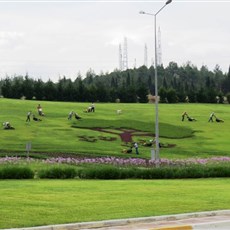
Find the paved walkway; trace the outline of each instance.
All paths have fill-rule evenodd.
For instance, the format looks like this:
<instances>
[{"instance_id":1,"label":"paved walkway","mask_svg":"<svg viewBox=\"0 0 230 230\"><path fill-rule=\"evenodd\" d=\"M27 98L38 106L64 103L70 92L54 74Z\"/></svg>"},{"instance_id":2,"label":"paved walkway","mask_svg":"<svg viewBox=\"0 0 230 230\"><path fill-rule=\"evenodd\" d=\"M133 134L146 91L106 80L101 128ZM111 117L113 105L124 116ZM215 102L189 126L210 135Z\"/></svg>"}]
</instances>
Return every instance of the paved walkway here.
<instances>
[{"instance_id":1,"label":"paved walkway","mask_svg":"<svg viewBox=\"0 0 230 230\"><path fill-rule=\"evenodd\" d=\"M106 222L102 222L104 226L89 226L85 228L79 228L81 229L90 230L88 229L109 230L161 230L159 229L166 230L187 230L191 229L202 230L204 229L209 230L213 229L224 230L230 230L230 210L223 210L221 211L205 212L193 213L174 215L161 216L145 218L138 218L122 220L117 220L111 221L106 224Z\"/></svg>"},{"instance_id":2,"label":"paved walkway","mask_svg":"<svg viewBox=\"0 0 230 230\"><path fill-rule=\"evenodd\" d=\"M71 224L55 225L43 226L31 228L22 228L25 230L91 230L95 229L100 230L145 230L190 230L192 229L197 230L230 230L230 210L224 210L220 211L202 212L184 214L174 215L169 215L152 217L142 218L135 218L115 220L89 222L75 223Z\"/></svg>"},{"instance_id":3,"label":"paved walkway","mask_svg":"<svg viewBox=\"0 0 230 230\"><path fill-rule=\"evenodd\" d=\"M229 214L223 215L212 216L200 217L187 218L179 220L162 220L154 221L147 223L132 223L121 226L115 226L96 228L82 228L85 230L90 230L94 229L103 230L191 230L193 229L200 230L204 229L209 230L213 229L224 230L230 230L230 212Z\"/></svg>"}]
</instances>

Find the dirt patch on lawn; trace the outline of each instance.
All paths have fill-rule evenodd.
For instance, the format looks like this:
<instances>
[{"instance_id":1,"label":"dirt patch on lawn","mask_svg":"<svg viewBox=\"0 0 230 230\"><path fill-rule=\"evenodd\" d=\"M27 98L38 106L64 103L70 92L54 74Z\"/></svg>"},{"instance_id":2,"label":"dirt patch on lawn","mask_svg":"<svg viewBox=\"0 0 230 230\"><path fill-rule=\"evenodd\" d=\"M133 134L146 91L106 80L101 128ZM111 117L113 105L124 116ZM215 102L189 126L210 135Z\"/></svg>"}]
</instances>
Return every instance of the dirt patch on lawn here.
<instances>
[{"instance_id":1,"label":"dirt patch on lawn","mask_svg":"<svg viewBox=\"0 0 230 230\"><path fill-rule=\"evenodd\" d=\"M120 136L121 140L126 143L132 143L133 141L133 136L147 136L153 138L154 138L154 135L150 133L141 131L139 130L130 129L122 128L114 128L115 131L113 132L111 129L109 130L103 128L99 128L99 127L97 128L91 128L92 130L102 132L116 135ZM118 130L120 133L115 132Z\"/></svg>"},{"instance_id":2,"label":"dirt patch on lawn","mask_svg":"<svg viewBox=\"0 0 230 230\"><path fill-rule=\"evenodd\" d=\"M155 135L151 133L133 129L123 128L103 128L98 127L94 128L88 128L94 131L116 135L120 138L123 143L122 145L127 146L133 143L133 137L146 137L147 140L139 139L138 142L142 145L146 147L150 147L153 145L147 145L145 144L150 142L148 141L155 138ZM110 141L114 141L118 138L115 137L105 136L94 137L96 136L79 136L79 140L83 141L92 142L96 142L97 140ZM166 148L172 148L176 146L177 145L173 144L161 143L161 146L159 147Z\"/></svg>"}]
</instances>

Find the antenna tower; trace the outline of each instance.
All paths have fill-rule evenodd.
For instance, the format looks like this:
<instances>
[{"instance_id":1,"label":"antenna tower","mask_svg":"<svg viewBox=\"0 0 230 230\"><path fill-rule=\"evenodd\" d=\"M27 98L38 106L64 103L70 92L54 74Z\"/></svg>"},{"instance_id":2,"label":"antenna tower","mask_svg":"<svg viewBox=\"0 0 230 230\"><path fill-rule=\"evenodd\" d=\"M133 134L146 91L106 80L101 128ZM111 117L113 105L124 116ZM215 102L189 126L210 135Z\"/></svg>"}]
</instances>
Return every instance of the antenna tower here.
<instances>
[{"instance_id":1,"label":"antenna tower","mask_svg":"<svg viewBox=\"0 0 230 230\"><path fill-rule=\"evenodd\" d=\"M134 68L136 68L136 57L134 60Z\"/></svg>"},{"instance_id":2,"label":"antenna tower","mask_svg":"<svg viewBox=\"0 0 230 230\"><path fill-rule=\"evenodd\" d=\"M128 68L128 50L127 43L127 39L125 36L124 40L124 44L123 57L123 70L129 69Z\"/></svg>"},{"instance_id":3,"label":"antenna tower","mask_svg":"<svg viewBox=\"0 0 230 230\"><path fill-rule=\"evenodd\" d=\"M122 51L121 44L119 44L119 68L121 72L123 69L123 64L122 55Z\"/></svg>"},{"instance_id":4,"label":"antenna tower","mask_svg":"<svg viewBox=\"0 0 230 230\"><path fill-rule=\"evenodd\" d=\"M148 61L147 50L147 46L145 43L144 52L144 64L147 68L148 66Z\"/></svg>"}]
</instances>

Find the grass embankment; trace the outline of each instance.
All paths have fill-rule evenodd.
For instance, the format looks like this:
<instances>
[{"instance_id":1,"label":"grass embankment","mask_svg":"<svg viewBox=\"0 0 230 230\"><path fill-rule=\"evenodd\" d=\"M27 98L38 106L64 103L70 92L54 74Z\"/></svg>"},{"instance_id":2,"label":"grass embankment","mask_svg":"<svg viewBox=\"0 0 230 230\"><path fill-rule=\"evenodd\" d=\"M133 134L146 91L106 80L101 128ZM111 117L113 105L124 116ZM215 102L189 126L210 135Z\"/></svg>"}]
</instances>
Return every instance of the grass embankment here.
<instances>
[{"instance_id":1,"label":"grass embankment","mask_svg":"<svg viewBox=\"0 0 230 230\"><path fill-rule=\"evenodd\" d=\"M230 209L230 200L229 195L230 183L230 179L197 179L195 180L156 180L152 181L142 180L118 180L114 181L92 180L85 180L81 181L77 180L47 180L9 181L1 181L0 200L1 205L0 228L10 228L57 224L86 221L90 221L111 219L153 216L171 214L211 210Z\"/></svg>"},{"instance_id":2,"label":"grass embankment","mask_svg":"<svg viewBox=\"0 0 230 230\"><path fill-rule=\"evenodd\" d=\"M133 135L133 141L139 142L144 139L148 140L154 136L154 132L155 108L153 104L124 104L106 103L104 104L96 103L96 113L83 113L83 111L90 103L75 103L27 101L20 100L0 99L1 107L0 121L10 121L16 129L7 131L0 129L1 139L1 147L0 151L4 154L8 152L25 152L25 146L27 142L32 142L32 152L61 152L96 156L101 155L126 156L120 151L125 147L119 135L122 131L114 130L118 128L137 129L151 134L153 136L138 136L138 132ZM222 155L229 156L229 141L230 136L229 129L229 105L209 104L159 104L160 140L163 143L177 145L172 148L161 148L161 158L178 158L220 156ZM30 110L37 115L36 107L40 102L46 115L42 118L43 122L34 122L26 123L26 114ZM218 117L226 121L223 123L208 123L209 114L214 111ZM76 112L84 119L80 121L73 120L68 122L67 115L72 110ZM150 148L139 145L140 157L150 158ZM181 114L185 111L198 120L195 122L181 121ZM100 127L114 133L99 132L88 129L92 127ZM80 136L84 136L90 139L95 139L96 142L82 141ZM121 109L123 114L116 114L116 109ZM112 141L107 141L111 137L116 139Z\"/></svg>"}]
</instances>

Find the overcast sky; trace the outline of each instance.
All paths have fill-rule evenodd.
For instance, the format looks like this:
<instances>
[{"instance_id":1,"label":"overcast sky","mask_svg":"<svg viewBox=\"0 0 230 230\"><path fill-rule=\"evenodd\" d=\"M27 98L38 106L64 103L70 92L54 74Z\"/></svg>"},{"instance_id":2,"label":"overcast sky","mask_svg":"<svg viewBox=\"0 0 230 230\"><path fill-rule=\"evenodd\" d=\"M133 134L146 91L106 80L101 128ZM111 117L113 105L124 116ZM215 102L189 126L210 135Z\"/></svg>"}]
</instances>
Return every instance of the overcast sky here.
<instances>
[{"instance_id":1,"label":"overcast sky","mask_svg":"<svg viewBox=\"0 0 230 230\"><path fill-rule=\"evenodd\" d=\"M128 67L133 68L136 62L136 67L142 66L144 62L144 46L147 45L148 53L148 65L150 66L154 56L154 43L153 16L138 14L142 10L154 14L164 5L165 1L68 1L50 1L46 0L40 1L9 1L0 1L0 78L4 78L6 74L10 76L27 74L35 79L40 78L45 81L49 79L56 81L64 75L75 79L80 72L83 77L90 68L97 74L110 72L119 67L119 44L123 45L124 37L128 39ZM212 71L217 63L223 72L227 72L230 64L230 1L201 1L175 0L170 4L166 6L157 17L157 26L161 27L162 63L166 67L172 60L180 66L189 61L199 68L204 64Z\"/></svg>"}]
</instances>

